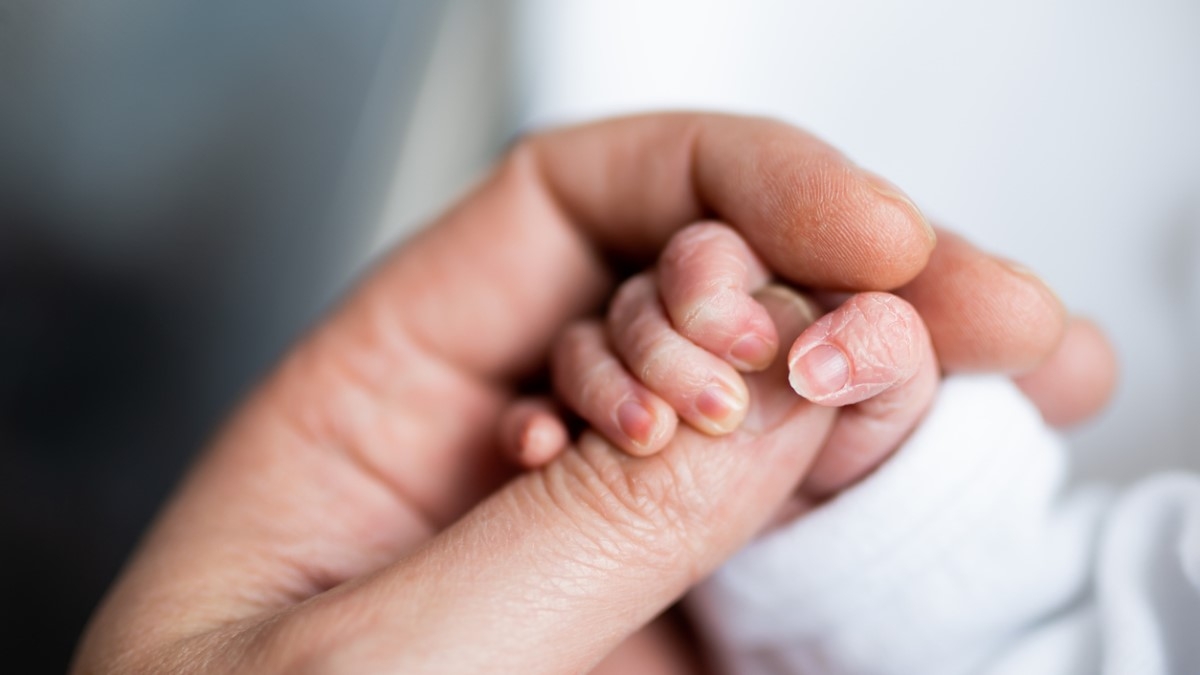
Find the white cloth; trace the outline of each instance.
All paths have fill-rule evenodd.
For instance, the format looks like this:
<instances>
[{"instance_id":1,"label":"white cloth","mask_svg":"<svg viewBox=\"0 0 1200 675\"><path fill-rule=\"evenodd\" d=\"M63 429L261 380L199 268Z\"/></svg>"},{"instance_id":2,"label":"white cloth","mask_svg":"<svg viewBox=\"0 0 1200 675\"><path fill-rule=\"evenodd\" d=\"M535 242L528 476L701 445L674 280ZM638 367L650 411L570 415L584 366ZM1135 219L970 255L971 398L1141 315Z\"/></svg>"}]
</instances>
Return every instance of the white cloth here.
<instances>
[{"instance_id":1,"label":"white cloth","mask_svg":"<svg viewBox=\"0 0 1200 675\"><path fill-rule=\"evenodd\" d=\"M1084 486L1063 493L1067 464L1064 446L1014 385L998 377L948 379L927 419L896 456L865 481L814 512L756 541L692 593L687 605L729 673L741 675L846 673L948 675L952 673L1149 675L1200 672L1200 479L1170 473L1146 479L1114 499L1105 489Z\"/></svg>"}]
</instances>

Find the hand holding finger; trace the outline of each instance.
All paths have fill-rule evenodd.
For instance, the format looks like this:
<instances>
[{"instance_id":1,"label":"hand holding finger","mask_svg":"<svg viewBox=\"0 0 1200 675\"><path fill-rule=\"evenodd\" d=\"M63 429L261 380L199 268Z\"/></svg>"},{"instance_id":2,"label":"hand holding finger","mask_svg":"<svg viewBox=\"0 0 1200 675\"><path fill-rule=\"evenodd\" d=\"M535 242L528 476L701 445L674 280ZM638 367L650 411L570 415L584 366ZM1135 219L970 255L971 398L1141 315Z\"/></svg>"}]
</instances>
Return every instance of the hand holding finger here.
<instances>
[{"instance_id":1,"label":"hand holding finger","mask_svg":"<svg viewBox=\"0 0 1200 675\"><path fill-rule=\"evenodd\" d=\"M608 338L615 351L636 379L667 402L693 427L707 434L719 435L731 432L741 423L748 405L748 394L742 378L732 366L679 334L666 316L660 297L658 284L652 275L644 274L632 278L622 285L613 301L607 319Z\"/></svg>"}]
</instances>

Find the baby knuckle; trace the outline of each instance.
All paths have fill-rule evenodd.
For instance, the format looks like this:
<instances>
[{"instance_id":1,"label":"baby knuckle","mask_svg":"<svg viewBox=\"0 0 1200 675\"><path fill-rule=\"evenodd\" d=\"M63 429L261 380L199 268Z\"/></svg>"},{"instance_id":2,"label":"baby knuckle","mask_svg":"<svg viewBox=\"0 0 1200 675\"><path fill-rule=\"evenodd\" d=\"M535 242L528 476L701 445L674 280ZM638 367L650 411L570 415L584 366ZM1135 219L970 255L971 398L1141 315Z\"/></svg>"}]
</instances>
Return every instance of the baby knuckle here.
<instances>
[{"instance_id":1,"label":"baby knuckle","mask_svg":"<svg viewBox=\"0 0 1200 675\"><path fill-rule=\"evenodd\" d=\"M577 322L565 328L558 338L554 348L554 360L561 366L585 361L587 356L594 350L597 342L596 331L596 326L590 322Z\"/></svg>"},{"instance_id":2,"label":"baby knuckle","mask_svg":"<svg viewBox=\"0 0 1200 675\"><path fill-rule=\"evenodd\" d=\"M660 257L660 262L664 269L674 276L682 275L696 267L699 260L703 260L711 250L714 242L720 238L720 226L712 224L696 224L684 228L669 240Z\"/></svg>"},{"instance_id":3,"label":"baby knuckle","mask_svg":"<svg viewBox=\"0 0 1200 675\"><path fill-rule=\"evenodd\" d=\"M692 340L707 343L717 340L728 339L739 320L739 302L740 296L725 285L710 282L704 286L688 304L680 308L674 320L679 332Z\"/></svg>"}]
</instances>

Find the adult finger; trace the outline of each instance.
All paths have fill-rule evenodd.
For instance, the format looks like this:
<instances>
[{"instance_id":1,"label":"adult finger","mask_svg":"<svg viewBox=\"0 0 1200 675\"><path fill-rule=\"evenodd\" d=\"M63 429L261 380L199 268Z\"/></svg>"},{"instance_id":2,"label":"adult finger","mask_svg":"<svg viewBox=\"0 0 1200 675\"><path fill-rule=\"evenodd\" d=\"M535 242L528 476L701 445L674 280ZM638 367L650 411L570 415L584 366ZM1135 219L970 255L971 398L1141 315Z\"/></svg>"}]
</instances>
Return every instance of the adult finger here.
<instances>
[{"instance_id":1,"label":"adult finger","mask_svg":"<svg viewBox=\"0 0 1200 675\"><path fill-rule=\"evenodd\" d=\"M768 282L770 273L742 238L734 230L720 223L706 222L686 227L670 239L660 258L657 271L662 302L676 330L684 337L746 372L759 370L772 363L779 345L774 326L765 310L751 296Z\"/></svg>"},{"instance_id":2,"label":"adult finger","mask_svg":"<svg viewBox=\"0 0 1200 675\"><path fill-rule=\"evenodd\" d=\"M926 323L943 369L952 372L1005 372L1013 375L1042 411L1049 423L1062 426L1078 423L1096 414L1108 399L1115 385L1117 366L1115 354L1102 332L1093 324L1069 318L1060 300L1041 279L1024 267L981 251L954 233L939 230L938 244L926 269L918 277L896 292L914 305Z\"/></svg>"},{"instance_id":3,"label":"adult finger","mask_svg":"<svg viewBox=\"0 0 1200 675\"><path fill-rule=\"evenodd\" d=\"M956 234L939 229L937 245L927 267L911 282L896 292L916 308L927 326L943 369L947 371L981 371L1019 374L1031 371L1048 358L1058 346L1065 330L1066 314L1062 303L1043 281L1025 268L984 253Z\"/></svg>"},{"instance_id":4,"label":"adult finger","mask_svg":"<svg viewBox=\"0 0 1200 675\"><path fill-rule=\"evenodd\" d=\"M1072 426L1092 417L1103 409L1111 397L1117 382L1117 362L1114 349L1099 327L1086 319L1072 318L1066 332L1057 348L1045 362L1035 370L1014 380L1038 407L1048 424L1060 427Z\"/></svg>"},{"instance_id":5,"label":"adult finger","mask_svg":"<svg viewBox=\"0 0 1200 675\"><path fill-rule=\"evenodd\" d=\"M496 383L538 367L564 323L597 309L612 285L608 255L652 258L678 229L714 214L741 232L774 271L792 280L823 286L885 289L911 279L929 258L932 231L906 198L811 135L776 121L716 115L673 114L632 117L532 136L515 146L496 171L466 201L383 263L320 333L305 363L338 363L356 387L372 391L386 408L387 432L342 422L341 438L322 442L358 448L365 463L427 520L447 525L494 485L476 476L485 448L463 442L465 426L493 428L507 391ZM330 401L325 384L289 383L288 388L295 407L313 408ZM450 378L470 390L465 399L435 401L428 392L442 390ZM364 418L360 412L336 409L327 414L341 421Z\"/></svg>"},{"instance_id":6,"label":"adult finger","mask_svg":"<svg viewBox=\"0 0 1200 675\"><path fill-rule=\"evenodd\" d=\"M932 240L924 220L905 198L808 134L776 122L725 116L680 114L636 117L538 135L518 143L493 174L454 210L377 265L364 283L292 353L233 419L169 505L94 622L87 644L107 652L132 641L140 645L209 631L298 602L413 551L495 489L507 474L493 441L496 424L511 398L511 381L541 365L562 325L597 308L614 282L608 255L654 256L675 231L703 217L716 216L737 228L775 271L796 281L839 287L884 288L902 284L917 273L928 258ZM179 621L170 608L188 608L189 622Z\"/></svg>"},{"instance_id":7,"label":"adult finger","mask_svg":"<svg viewBox=\"0 0 1200 675\"><path fill-rule=\"evenodd\" d=\"M459 206L385 260L304 347L274 397L287 400L287 417L312 420L318 445L355 448L355 460L402 498L419 519L444 527L495 486L480 470L492 450L467 429L493 428L507 401L503 380L538 367L564 323L597 309L613 283L607 255L653 257L679 228L714 214L738 229L776 272L795 281L834 287L887 288L911 279L926 262L933 242L926 221L900 193L809 134L776 121L720 115L671 114L634 117L535 135L516 145L486 182ZM331 397L330 392L348 389L354 394Z\"/></svg>"},{"instance_id":8,"label":"adult finger","mask_svg":"<svg viewBox=\"0 0 1200 675\"><path fill-rule=\"evenodd\" d=\"M933 245L933 231L907 198L821 141L793 127L770 120L715 115L669 114L626 118L531 136L512 149L495 175L463 205L381 269L379 299L395 310L397 287L413 292L398 320L408 334L442 358L481 373L507 373L544 353L559 326L571 315L599 302L608 279L601 257L610 254L649 259L655 256L678 229L712 215L740 231L773 271L792 281L813 286L867 290L893 288L911 279L924 267ZM487 311L455 312L445 307L446 296ZM470 338L482 332L490 337L485 346Z\"/></svg>"},{"instance_id":9,"label":"adult finger","mask_svg":"<svg viewBox=\"0 0 1200 675\"><path fill-rule=\"evenodd\" d=\"M655 616L758 531L792 492L826 435L834 413L797 398L788 385L784 366L749 378L757 409L753 423L727 437L713 438L683 427L669 446L653 457L634 458L589 432L576 448L539 472L523 474L416 553L356 585L340 588L313 600L272 624L261 637L276 651L302 644L309 650L298 666L319 662L327 670L353 672L367 664L381 672L472 672L476 670L533 673L584 672L623 639ZM811 315L782 291L769 302L783 333L794 337ZM398 644L420 643L421 649L396 649Z\"/></svg>"}]
</instances>

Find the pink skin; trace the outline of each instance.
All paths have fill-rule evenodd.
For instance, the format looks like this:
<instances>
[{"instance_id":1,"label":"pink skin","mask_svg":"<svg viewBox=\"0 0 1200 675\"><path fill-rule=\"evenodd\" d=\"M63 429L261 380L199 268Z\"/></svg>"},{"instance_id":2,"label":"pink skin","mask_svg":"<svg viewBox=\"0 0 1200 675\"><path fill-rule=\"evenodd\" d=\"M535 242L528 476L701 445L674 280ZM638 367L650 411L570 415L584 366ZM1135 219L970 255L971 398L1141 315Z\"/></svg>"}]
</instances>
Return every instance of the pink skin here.
<instances>
[{"instance_id":1,"label":"pink skin","mask_svg":"<svg viewBox=\"0 0 1200 675\"><path fill-rule=\"evenodd\" d=\"M594 425L614 444L636 455L653 454L667 444L674 435L657 427L672 421L657 419L657 412L666 404L694 428L712 436L730 433L740 424L748 404L745 383L737 373L761 370L774 360L780 340L766 309L751 295L767 283L770 273L737 232L720 223L704 222L681 229L667 242L655 271L658 281L644 274L625 282L615 296L607 318L609 343L627 367L626 373L605 367L569 375L575 385L589 384L589 391L573 390L562 381L558 391L575 411ZM554 450L526 447L528 429L539 429L538 440L567 438L565 427L553 411L519 402L504 413L500 424L501 446L519 465L532 468L546 464L568 446L565 440ZM621 426L621 413L605 410L615 401L625 405L627 422L633 417L631 398L655 413L655 424ZM648 390L630 387L630 377L640 381ZM661 305L654 288L661 289Z\"/></svg>"},{"instance_id":2,"label":"pink skin","mask_svg":"<svg viewBox=\"0 0 1200 675\"><path fill-rule=\"evenodd\" d=\"M839 420L802 487L802 492L814 499L824 499L858 481L886 459L917 424L933 399L939 379L936 356L926 327L913 307L897 296L885 293L858 293L804 331L792 346L788 359L791 385L796 392L818 405L843 408Z\"/></svg>"},{"instance_id":3,"label":"pink skin","mask_svg":"<svg viewBox=\"0 0 1200 675\"><path fill-rule=\"evenodd\" d=\"M608 342L593 337L582 350L573 331L566 336L573 359L555 358L555 378L561 397L616 445L630 447L629 432L609 436L620 411L612 403L633 400L668 405L693 427L713 436L731 432L742 422L746 396L743 382L727 361L759 368L765 364L730 358L731 348L749 334L769 345L778 341L775 325L764 331L759 318L769 316L760 300L774 295L752 297L749 292L761 286L763 267L736 233L718 224L703 224L682 230L668 245L655 277L643 274L626 281L617 292L607 318ZM851 295L843 304L804 331L792 346L788 360L789 380L798 394L821 406L845 408L826 445L800 491L806 503L822 500L858 481L887 458L916 424L932 400L938 380L937 363L926 327L908 302L886 292ZM523 447L515 430L544 429L540 437L566 439L565 429L551 410L517 406L506 415L502 431L505 445ZM634 443L634 454L651 454L672 438L657 430ZM541 466L558 454L545 447L518 451L523 466ZM710 417L712 401L704 397L716 383L740 406L727 406ZM697 345L697 340L723 351L725 361ZM684 321L693 341L678 328Z\"/></svg>"},{"instance_id":4,"label":"pink skin","mask_svg":"<svg viewBox=\"0 0 1200 675\"><path fill-rule=\"evenodd\" d=\"M1115 390L1118 374L1113 364L1117 363L1116 353L1099 327L1086 319L1072 318L1057 350L1036 370L1017 378L1016 383L1036 404L1047 423L1057 427L1069 427L1087 420L1104 407ZM1063 395L1061 385L1065 381L1073 384L1071 395Z\"/></svg>"},{"instance_id":5,"label":"pink skin","mask_svg":"<svg viewBox=\"0 0 1200 675\"><path fill-rule=\"evenodd\" d=\"M531 398L515 402L501 419L499 433L502 451L513 463L524 466L541 466L549 462L569 445L570 438L558 415L557 409L550 400L542 398Z\"/></svg>"},{"instance_id":6,"label":"pink skin","mask_svg":"<svg viewBox=\"0 0 1200 675\"><path fill-rule=\"evenodd\" d=\"M890 294L813 293L821 305L840 307L808 329L790 349L790 380L796 392L822 406L845 406L827 445L804 484L797 502L801 511L858 481L889 456L928 407L938 381L938 363L927 328L908 302ZM945 324L947 312L940 313L942 334L974 328L978 334L945 343L945 358L956 368L970 370L979 368L974 352L999 353L1008 369L1027 372L1015 380L1054 426L1068 426L1093 415L1110 397L1116 377L1114 352L1101 331L1088 321L1074 318L1055 347L1055 336L1028 329L1027 335L1012 337L1011 314L1025 308L1057 304L1042 283L1028 284L1027 273L1019 273L1003 291L989 297L989 312L972 314L953 327ZM776 329L762 330L758 321L763 305L747 293L761 287L763 266L736 233L719 224L704 223L681 230L669 243L657 270L663 304L680 334L716 353L726 353L726 361L745 372L746 366L728 353L737 336L755 332L770 341ZM944 293L933 300L958 303L970 301L971 278L1001 264L950 233L943 233L928 280L923 276L899 292L931 305L929 293ZM505 429L521 429L525 425L545 429L541 438L567 438L566 429L553 411L531 411L518 406L508 412ZM821 373L810 360L823 352L849 355L850 367L822 369L835 383L821 387ZM517 463L532 468L548 462L568 446L564 439L556 449L542 447L522 454ZM1062 382L1085 383L1064 396ZM517 448L522 441L510 431L505 442Z\"/></svg>"},{"instance_id":7,"label":"pink skin","mask_svg":"<svg viewBox=\"0 0 1200 675\"><path fill-rule=\"evenodd\" d=\"M769 282L770 273L737 232L721 223L705 222L687 227L672 237L661 255L657 269L663 304L679 334L743 372L759 371L772 363L779 345L776 329L766 311L751 295Z\"/></svg>"},{"instance_id":8,"label":"pink skin","mask_svg":"<svg viewBox=\"0 0 1200 675\"><path fill-rule=\"evenodd\" d=\"M623 283L611 303L607 319L608 341L615 353L634 377L668 404L695 429L709 435L719 436L732 432L742 423L749 401L745 383L731 365L689 340L674 329L659 299L658 285L650 274L636 276ZM670 438L665 438L655 450L660 449Z\"/></svg>"},{"instance_id":9,"label":"pink skin","mask_svg":"<svg viewBox=\"0 0 1200 675\"><path fill-rule=\"evenodd\" d=\"M628 281L616 293L607 319L609 341L629 369L623 373L607 367L569 375L577 386L588 380L590 389L586 393L560 381L558 389L571 408L594 425L610 442L636 455L652 454L663 448L673 435L654 427L635 439L612 420L620 414L605 409L615 400L623 403L629 398L648 405L653 412L668 404L694 428L710 435L725 435L738 427L747 407L745 383L737 373L759 371L774 361L780 340L766 309L751 295L767 283L770 273L737 232L722 223L701 222L682 229L669 239L656 268L657 282L643 275ZM565 427L553 411L522 401L507 409L500 422L501 445L507 455L523 467L536 468L549 462L569 444L564 440L555 451L526 447L526 429L540 429L539 438L567 438ZM632 373L651 391L631 388ZM661 289L661 306L653 289Z\"/></svg>"},{"instance_id":10,"label":"pink skin","mask_svg":"<svg viewBox=\"0 0 1200 675\"><path fill-rule=\"evenodd\" d=\"M580 321L569 326L553 347L551 364L555 389L562 401L586 420L601 434L615 445L631 455L642 456L658 452L674 435L677 424L676 414L670 405L632 376L607 344L603 327L596 321ZM520 412L504 416L504 422L522 428ZM544 419L544 414L533 414L537 418Z\"/></svg>"},{"instance_id":11,"label":"pink skin","mask_svg":"<svg viewBox=\"0 0 1200 675\"><path fill-rule=\"evenodd\" d=\"M924 220L821 142L775 122L711 116L660 115L607 122L523 139L477 191L390 257L250 396L176 492L92 621L79 648L73 672L299 671L585 672L740 547L794 491L835 420L834 411L811 404L788 388L786 358L746 378L754 404L740 430L716 440L687 428L654 457L632 459L591 432L544 470L513 477L498 465L490 433L519 376L544 360L563 325L610 295L609 253L637 256L659 251L678 226L712 212L734 221L770 267L798 285L830 289L889 289L899 287L927 321L946 368L1025 373L1051 355L1065 328L1061 305L1042 284L943 238L933 253ZM1078 396L1076 381L1051 377L1028 382L1028 391L1063 400Z\"/></svg>"}]
</instances>

